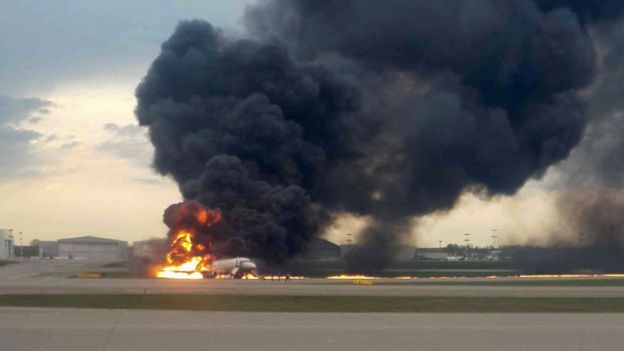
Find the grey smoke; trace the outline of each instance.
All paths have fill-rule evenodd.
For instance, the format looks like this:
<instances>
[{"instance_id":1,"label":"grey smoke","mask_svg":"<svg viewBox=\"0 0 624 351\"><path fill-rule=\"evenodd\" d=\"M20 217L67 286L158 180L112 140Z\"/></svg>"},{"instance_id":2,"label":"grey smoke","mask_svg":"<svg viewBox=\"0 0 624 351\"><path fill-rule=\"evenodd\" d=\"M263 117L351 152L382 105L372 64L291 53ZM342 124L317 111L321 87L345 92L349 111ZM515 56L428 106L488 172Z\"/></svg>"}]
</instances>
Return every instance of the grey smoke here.
<instances>
[{"instance_id":1,"label":"grey smoke","mask_svg":"<svg viewBox=\"0 0 624 351\"><path fill-rule=\"evenodd\" d=\"M624 58L624 47L623 43L624 23L620 20L608 25L594 28L592 35L601 54L598 61L598 71L596 80L587 94L588 110L591 120L580 145L574 151L572 156L561 165L561 195L557 202L563 224L570 228L566 236L573 239L568 245L578 247L584 254L564 257L568 260L575 257L570 267L598 269L604 271L615 271L624 269L624 224L622 215L624 211L624 197L621 189L624 184L624 107L624 68L621 63Z\"/></svg>"},{"instance_id":2,"label":"grey smoke","mask_svg":"<svg viewBox=\"0 0 624 351\"><path fill-rule=\"evenodd\" d=\"M622 157L624 150L624 86L624 67L621 63L624 58L624 23L620 22L615 25L605 28L598 28L594 32L598 48L603 52L599 61L599 69L597 77L588 97L588 113L592 118L580 146L574 152L570 160L563 164L563 168L566 184L573 188L605 188L620 189L624 183L624 164Z\"/></svg>"}]
</instances>

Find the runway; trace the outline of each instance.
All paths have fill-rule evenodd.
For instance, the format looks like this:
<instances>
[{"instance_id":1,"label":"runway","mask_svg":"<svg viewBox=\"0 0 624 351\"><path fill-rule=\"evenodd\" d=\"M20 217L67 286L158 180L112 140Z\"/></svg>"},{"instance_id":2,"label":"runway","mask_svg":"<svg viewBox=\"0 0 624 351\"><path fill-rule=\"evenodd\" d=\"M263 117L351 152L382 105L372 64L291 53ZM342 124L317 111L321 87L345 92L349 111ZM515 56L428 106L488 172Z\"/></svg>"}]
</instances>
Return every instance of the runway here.
<instances>
[{"instance_id":1,"label":"runway","mask_svg":"<svg viewBox=\"0 0 624 351\"><path fill-rule=\"evenodd\" d=\"M71 262L65 261L61 262L44 260L28 262L0 267L0 295L5 294L227 294L250 295L322 295L349 296L427 296L450 297L624 297L624 286L604 287L562 286L481 286L459 285L434 285L422 284L427 280L375 280L372 285L354 284L354 280L338 280L312 279L284 281L256 280L206 280L190 281L128 278L118 279L67 279L68 272L83 272L102 265L89 262L75 261ZM465 281L475 281L471 278Z\"/></svg>"},{"instance_id":2,"label":"runway","mask_svg":"<svg viewBox=\"0 0 624 351\"><path fill-rule=\"evenodd\" d=\"M187 281L169 281L145 279L105 279L97 280L75 279L56 279L54 280L25 280L18 282L0 282L0 294L172 294L276 295L347 296L412 296L463 297L624 297L624 287L577 287L573 286L557 287L525 286L450 286L411 284L392 285L380 282L375 285L367 286L354 284L350 281L333 281L311 280L290 282L215 280L193 282Z\"/></svg>"},{"instance_id":3,"label":"runway","mask_svg":"<svg viewBox=\"0 0 624 351\"><path fill-rule=\"evenodd\" d=\"M0 338L3 350L20 351L124 350L149 351L168 350L251 350L258 351L293 350L310 351L391 350L463 350L467 351L512 350L525 351L621 350L621 337L624 333L624 315L608 314L421 314L270 313L198 312L51 309L29 308L0 308Z\"/></svg>"}]
</instances>

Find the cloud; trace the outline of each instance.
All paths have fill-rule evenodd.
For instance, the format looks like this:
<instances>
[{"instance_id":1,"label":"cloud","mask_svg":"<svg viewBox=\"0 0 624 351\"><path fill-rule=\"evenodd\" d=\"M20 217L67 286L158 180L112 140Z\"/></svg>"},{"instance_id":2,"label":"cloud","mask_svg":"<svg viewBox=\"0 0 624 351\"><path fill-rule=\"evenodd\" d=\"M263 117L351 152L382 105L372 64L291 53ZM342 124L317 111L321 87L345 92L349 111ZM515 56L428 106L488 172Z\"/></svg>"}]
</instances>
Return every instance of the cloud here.
<instances>
[{"instance_id":1,"label":"cloud","mask_svg":"<svg viewBox=\"0 0 624 351\"><path fill-rule=\"evenodd\" d=\"M18 177L26 177L39 173L34 167L39 160L35 154L35 142L43 136L38 132L20 127L21 123L26 121L30 121L37 118L35 114L45 114L48 109L54 105L51 102L37 98L32 98L18 99L0 95L0 150L3 150L0 154L0 181Z\"/></svg>"},{"instance_id":2,"label":"cloud","mask_svg":"<svg viewBox=\"0 0 624 351\"><path fill-rule=\"evenodd\" d=\"M0 125L3 125L11 123L18 123L31 118L38 118L33 114L49 114L49 108L53 106L53 103L49 101L37 98L29 98L17 99L2 95L0 95Z\"/></svg>"},{"instance_id":3,"label":"cloud","mask_svg":"<svg viewBox=\"0 0 624 351\"><path fill-rule=\"evenodd\" d=\"M144 0L134 1L114 0L99 2L69 0L65 1L3 2L0 15L0 47L12 50L3 50L0 62L0 93L18 95L26 92L50 89L60 82L71 80L79 80L91 77L117 77L137 79L144 73L144 68L158 48L162 38L166 37L180 19L200 17L206 17L221 25L237 28L237 20L246 4L255 0L206 1L202 0L190 0L182 2L154 1Z\"/></svg>"},{"instance_id":4,"label":"cloud","mask_svg":"<svg viewBox=\"0 0 624 351\"><path fill-rule=\"evenodd\" d=\"M62 150L70 150L75 148L79 146L81 143L77 141L72 141L74 142L70 142L62 144L60 148Z\"/></svg>"},{"instance_id":5,"label":"cloud","mask_svg":"<svg viewBox=\"0 0 624 351\"><path fill-rule=\"evenodd\" d=\"M134 124L120 125L113 123L108 123L104 125L104 129L111 135L110 139L99 144L96 149L101 152L107 153L116 157L130 161L143 167L150 163L152 156L152 149L147 139L144 128Z\"/></svg>"},{"instance_id":6,"label":"cloud","mask_svg":"<svg viewBox=\"0 0 624 351\"><path fill-rule=\"evenodd\" d=\"M165 179L161 177L147 178L143 177L145 178L135 178L133 179L135 182L143 184L152 186L156 186L164 184L168 184L168 183Z\"/></svg>"},{"instance_id":7,"label":"cloud","mask_svg":"<svg viewBox=\"0 0 624 351\"><path fill-rule=\"evenodd\" d=\"M58 136L57 135L53 133L53 134L48 135L45 139L44 141L47 143L54 141L58 139Z\"/></svg>"},{"instance_id":8,"label":"cloud","mask_svg":"<svg viewBox=\"0 0 624 351\"><path fill-rule=\"evenodd\" d=\"M104 125L104 129L108 131L113 132L120 136L126 136L130 137L137 136L144 134L145 132L144 128L137 125L131 124L121 126L117 124L113 123L108 123Z\"/></svg>"},{"instance_id":9,"label":"cloud","mask_svg":"<svg viewBox=\"0 0 624 351\"><path fill-rule=\"evenodd\" d=\"M104 125L104 129L108 131L112 131L114 132L118 131L119 127L117 124L113 123L108 123Z\"/></svg>"}]
</instances>

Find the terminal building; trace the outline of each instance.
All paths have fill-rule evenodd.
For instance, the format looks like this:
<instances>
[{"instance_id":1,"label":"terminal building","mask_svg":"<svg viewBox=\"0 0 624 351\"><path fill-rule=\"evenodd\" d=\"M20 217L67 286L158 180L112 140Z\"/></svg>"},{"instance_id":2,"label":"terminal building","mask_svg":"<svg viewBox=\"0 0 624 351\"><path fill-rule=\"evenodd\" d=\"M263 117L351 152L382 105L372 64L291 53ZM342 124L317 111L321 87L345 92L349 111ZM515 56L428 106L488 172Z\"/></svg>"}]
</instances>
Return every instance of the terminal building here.
<instances>
[{"instance_id":1,"label":"terminal building","mask_svg":"<svg viewBox=\"0 0 624 351\"><path fill-rule=\"evenodd\" d=\"M14 241L12 233L12 230L8 229L0 229L0 259L10 259L14 257Z\"/></svg>"},{"instance_id":2,"label":"terminal building","mask_svg":"<svg viewBox=\"0 0 624 351\"><path fill-rule=\"evenodd\" d=\"M58 256L74 258L82 258L90 260L124 260L128 258L128 246L126 241L122 241L91 236L83 236L71 238L61 239L57 241L58 245Z\"/></svg>"}]
</instances>

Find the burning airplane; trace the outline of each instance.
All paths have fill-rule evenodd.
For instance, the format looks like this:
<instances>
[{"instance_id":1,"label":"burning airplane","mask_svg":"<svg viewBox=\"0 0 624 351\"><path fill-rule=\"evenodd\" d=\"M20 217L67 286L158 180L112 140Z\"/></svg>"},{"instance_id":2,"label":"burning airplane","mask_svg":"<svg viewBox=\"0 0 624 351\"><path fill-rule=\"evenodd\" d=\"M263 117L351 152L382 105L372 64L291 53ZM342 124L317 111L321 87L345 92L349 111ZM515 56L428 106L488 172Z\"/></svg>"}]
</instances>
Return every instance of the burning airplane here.
<instances>
[{"instance_id":1,"label":"burning airplane","mask_svg":"<svg viewBox=\"0 0 624 351\"><path fill-rule=\"evenodd\" d=\"M208 209L196 201L189 201L172 205L165 211L164 220L170 229L168 235L170 243L169 249L164 258L164 264L157 266L154 275L159 278L184 279L195 279L225 277L242 278L249 274L255 274L256 265L250 258L240 257L228 259L215 259L214 246L215 233L214 226L221 221L222 215L220 211Z\"/></svg>"},{"instance_id":2,"label":"burning airplane","mask_svg":"<svg viewBox=\"0 0 624 351\"><path fill-rule=\"evenodd\" d=\"M257 277L256 270L257 266L251 259L244 257L235 257L237 258L215 260L208 264L200 259L193 259L181 265L177 266L167 265L158 269L156 273L156 278L181 279L193 279L216 278L229 278L238 279L245 278L250 276Z\"/></svg>"},{"instance_id":3,"label":"burning airplane","mask_svg":"<svg viewBox=\"0 0 624 351\"><path fill-rule=\"evenodd\" d=\"M220 221L222 216L220 212L208 209L196 202L187 202L173 205L165 211L164 220L170 229L168 235L170 242L170 247L165 256L165 265L157 271L156 276L164 278L195 279L203 278L202 272L209 272L214 258L212 254L212 238L210 228Z\"/></svg>"}]
</instances>

